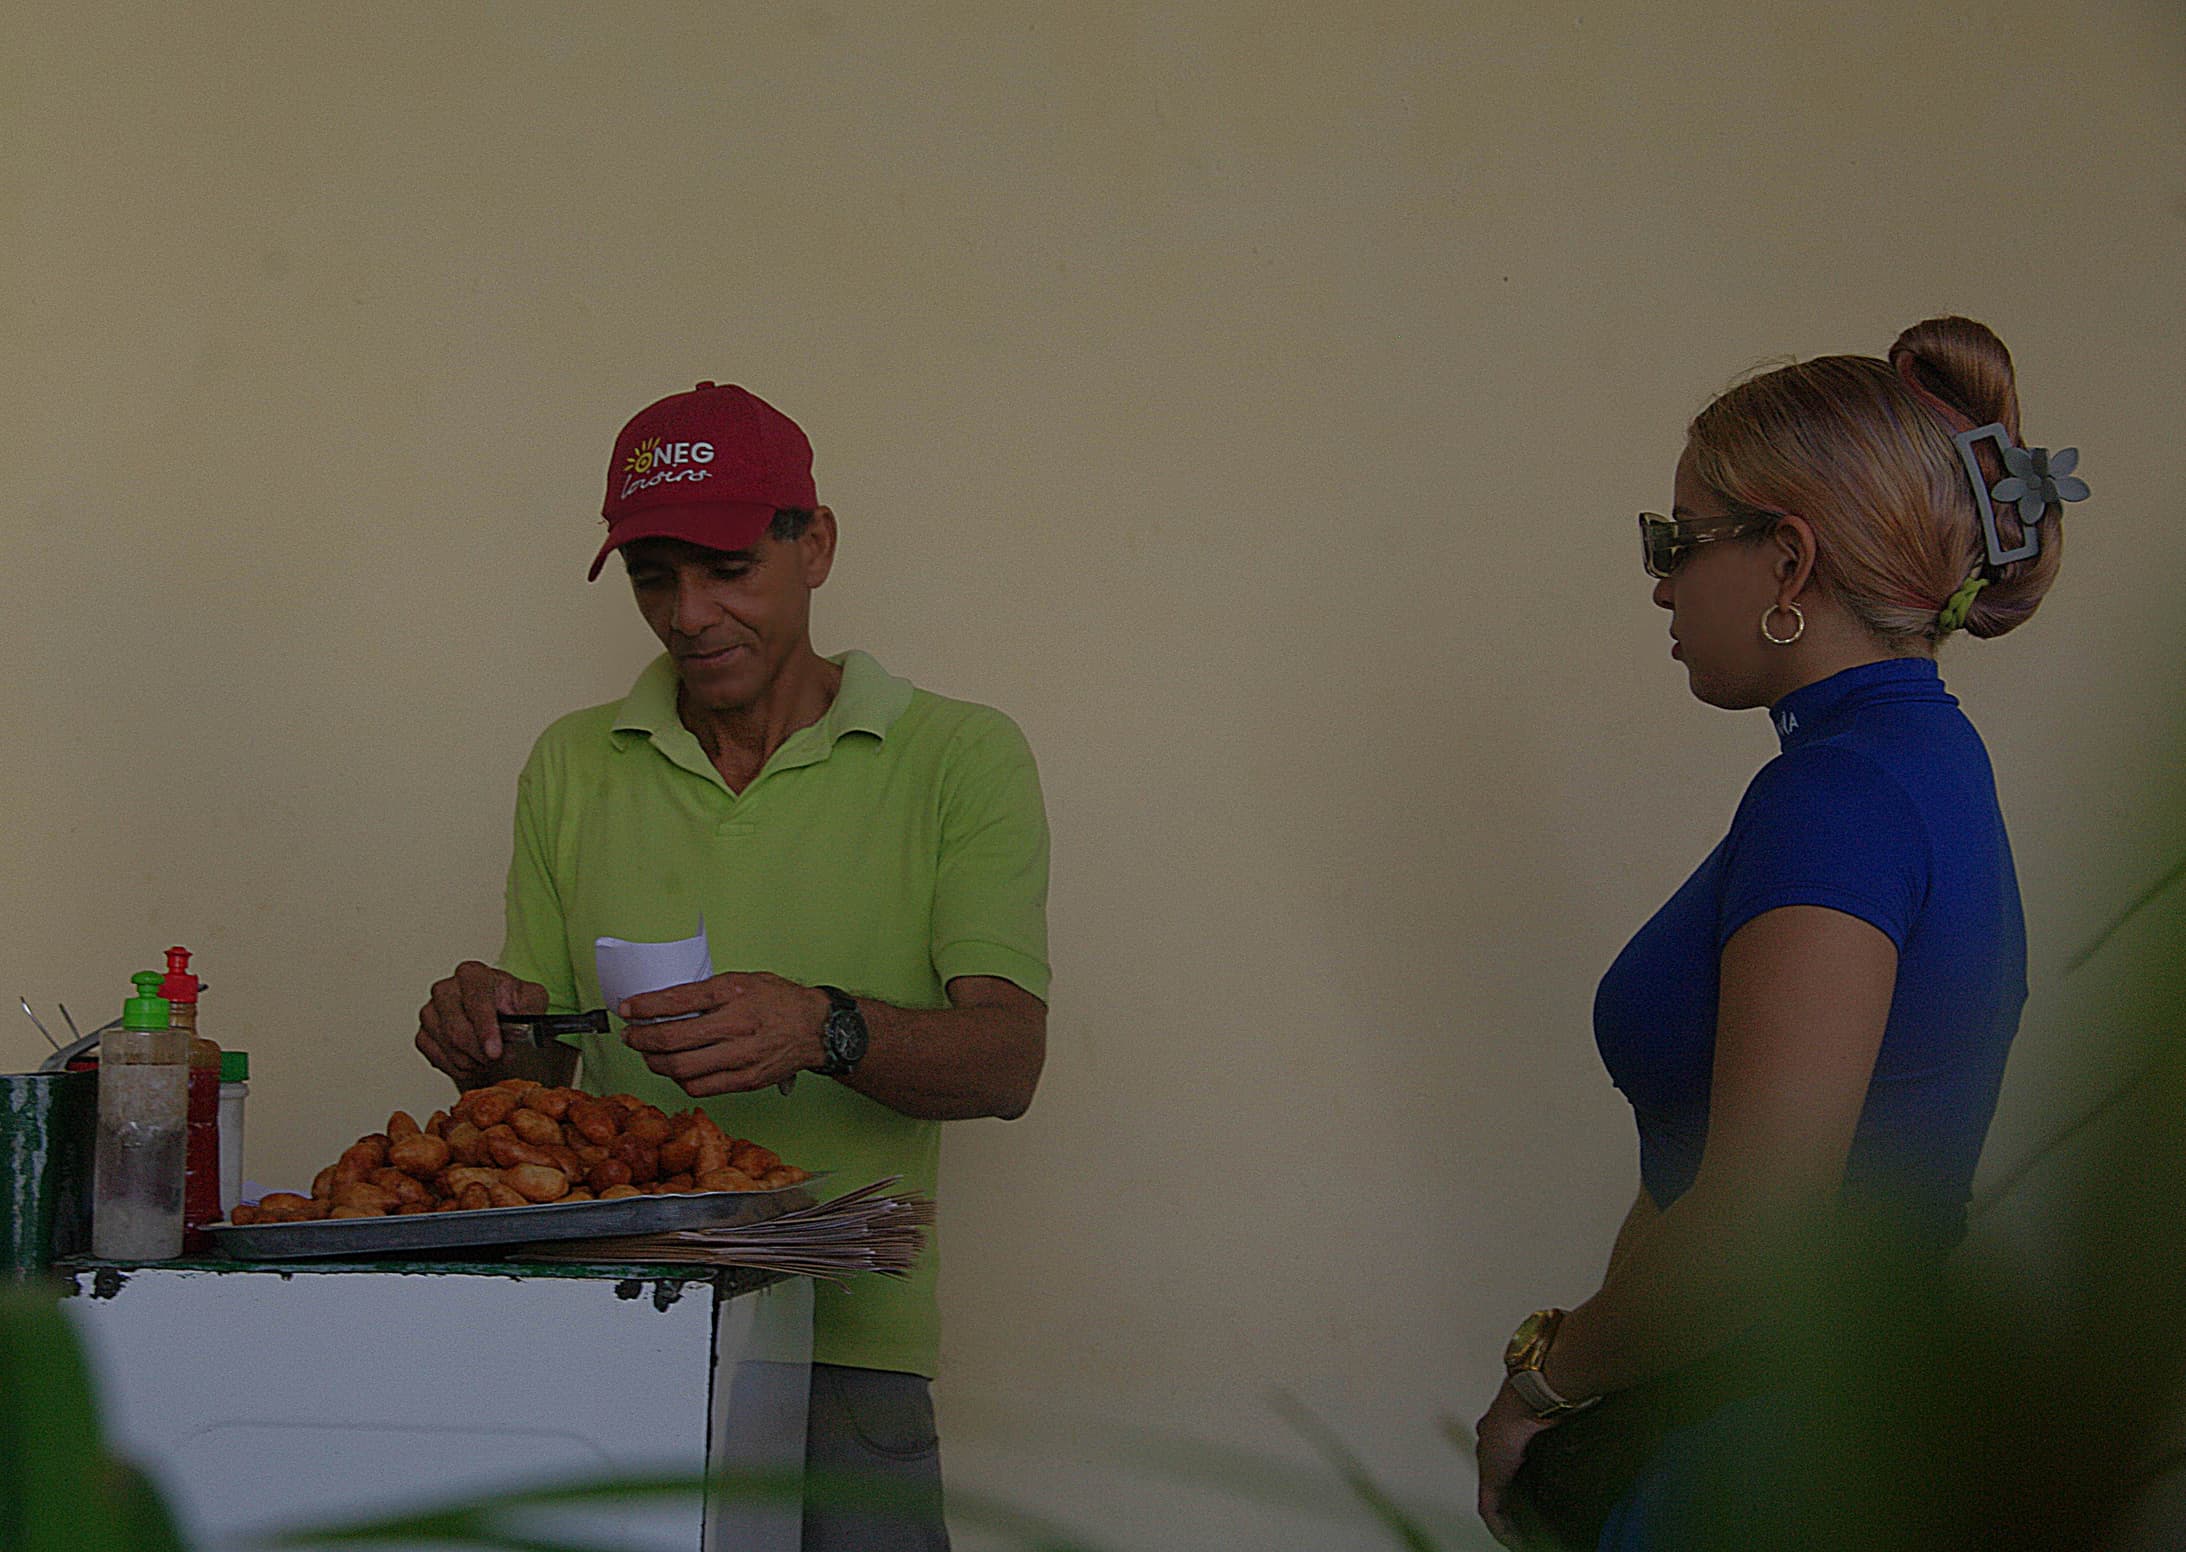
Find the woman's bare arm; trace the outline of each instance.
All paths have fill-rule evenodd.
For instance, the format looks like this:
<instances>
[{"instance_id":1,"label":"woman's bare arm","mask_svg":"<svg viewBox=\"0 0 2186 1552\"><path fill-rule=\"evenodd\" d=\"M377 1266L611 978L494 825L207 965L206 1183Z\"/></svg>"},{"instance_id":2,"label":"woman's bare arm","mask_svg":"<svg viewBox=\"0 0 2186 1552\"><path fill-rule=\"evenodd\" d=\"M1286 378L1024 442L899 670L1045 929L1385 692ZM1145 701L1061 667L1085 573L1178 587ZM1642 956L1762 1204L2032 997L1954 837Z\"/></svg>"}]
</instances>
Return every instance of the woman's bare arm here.
<instances>
[{"instance_id":1,"label":"woman's bare arm","mask_svg":"<svg viewBox=\"0 0 2186 1552\"><path fill-rule=\"evenodd\" d=\"M1642 1228L1629 1216L1602 1289L1566 1318L1546 1359L1543 1376L1562 1395L1580 1398L1630 1386L1702 1358L1750 1324L1805 1222L1835 1202L1889 1012L1897 968L1896 949L1885 933L1858 918L1824 907L1801 905L1770 910L1742 927L1723 950L1708 1138L1695 1185Z\"/></svg>"},{"instance_id":2,"label":"woman's bare arm","mask_svg":"<svg viewBox=\"0 0 2186 1552\"><path fill-rule=\"evenodd\" d=\"M1605 1284L1616 1277L1618 1269L1645 1235L1661 1219L1661 1213L1644 1187L1639 1190L1615 1238L1604 1277Z\"/></svg>"}]
</instances>

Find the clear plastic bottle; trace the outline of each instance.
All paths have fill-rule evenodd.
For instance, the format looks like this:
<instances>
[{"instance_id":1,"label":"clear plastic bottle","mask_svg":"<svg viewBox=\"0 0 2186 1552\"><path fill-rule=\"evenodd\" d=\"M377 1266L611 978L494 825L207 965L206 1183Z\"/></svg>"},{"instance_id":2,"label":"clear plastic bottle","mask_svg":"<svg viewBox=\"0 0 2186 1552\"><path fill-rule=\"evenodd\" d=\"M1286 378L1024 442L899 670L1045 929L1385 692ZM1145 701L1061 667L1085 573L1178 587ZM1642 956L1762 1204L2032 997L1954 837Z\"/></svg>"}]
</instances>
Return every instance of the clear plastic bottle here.
<instances>
[{"instance_id":1,"label":"clear plastic bottle","mask_svg":"<svg viewBox=\"0 0 2186 1552\"><path fill-rule=\"evenodd\" d=\"M141 1261L171 1259L182 1253L189 1037L169 1027L169 1004L157 994L161 974L147 970L132 977L138 994L125 1003L123 1026L101 1037L92 1252L101 1259Z\"/></svg>"},{"instance_id":2,"label":"clear plastic bottle","mask_svg":"<svg viewBox=\"0 0 2186 1552\"><path fill-rule=\"evenodd\" d=\"M158 992L170 1005L170 1026L189 1037L188 1115L185 1157L184 1252L195 1256L211 1248L203 1226L220 1220L220 1098L222 1052L216 1043L198 1033L198 999L202 983L189 970L190 950L179 945L166 950L167 970Z\"/></svg>"}]
</instances>

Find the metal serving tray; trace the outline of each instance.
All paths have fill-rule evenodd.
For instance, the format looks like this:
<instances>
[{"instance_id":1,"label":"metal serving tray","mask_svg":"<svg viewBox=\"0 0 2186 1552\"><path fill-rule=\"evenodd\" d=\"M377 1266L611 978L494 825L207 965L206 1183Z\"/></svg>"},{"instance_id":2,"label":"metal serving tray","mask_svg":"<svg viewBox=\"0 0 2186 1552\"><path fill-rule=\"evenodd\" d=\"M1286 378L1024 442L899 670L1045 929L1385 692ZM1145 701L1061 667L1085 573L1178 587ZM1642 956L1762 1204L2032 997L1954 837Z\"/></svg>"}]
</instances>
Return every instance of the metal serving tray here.
<instances>
[{"instance_id":1,"label":"metal serving tray","mask_svg":"<svg viewBox=\"0 0 2186 1552\"><path fill-rule=\"evenodd\" d=\"M811 1187L827 1177L824 1171L797 1185L762 1191L690 1193L381 1217L238 1226L218 1223L207 1227L219 1252L237 1260L270 1261L424 1251L599 1237L622 1237L685 1229L729 1227L770 1219L816 1203Z\"/></svg>"}]
</instances>

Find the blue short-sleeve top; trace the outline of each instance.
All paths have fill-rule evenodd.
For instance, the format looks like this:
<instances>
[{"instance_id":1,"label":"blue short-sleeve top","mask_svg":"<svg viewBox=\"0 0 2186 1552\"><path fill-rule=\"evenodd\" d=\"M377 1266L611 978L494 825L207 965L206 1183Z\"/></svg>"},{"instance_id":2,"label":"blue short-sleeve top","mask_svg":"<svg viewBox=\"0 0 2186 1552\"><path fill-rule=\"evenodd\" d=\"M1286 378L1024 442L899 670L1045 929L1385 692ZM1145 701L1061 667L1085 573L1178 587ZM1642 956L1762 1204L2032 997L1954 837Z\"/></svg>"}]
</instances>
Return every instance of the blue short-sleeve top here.
<instances>
[{"instance_id":1,"label":"blue short-sleeve top","mask_svg":"<svg viewBox=\"0 0 2186 1552\"><path fill-rule=\"evenodd\" d=\"M1693 1184L1706 1142L1722 947L1748 921L1779 906L1818 905L1859 917L1888 935L1900 955L1892 1004L1845 1172L1845 1197L1887 1202L1911 1212L1918 1232L1942 1245L1960 1238L1974 1173L2026 995L2024 923L2013 863L1985 747L1928 658L1901 658L1860 665L1798 690L1771 708L1782 751L1752 779L1725 838L1621 951L1599 985L1593 1014L1597 1047L1613 1080L1633 1106L1640 1139L1642 1184L1658 1207L1666 1207Z\"/></svg>"}]
</instances>

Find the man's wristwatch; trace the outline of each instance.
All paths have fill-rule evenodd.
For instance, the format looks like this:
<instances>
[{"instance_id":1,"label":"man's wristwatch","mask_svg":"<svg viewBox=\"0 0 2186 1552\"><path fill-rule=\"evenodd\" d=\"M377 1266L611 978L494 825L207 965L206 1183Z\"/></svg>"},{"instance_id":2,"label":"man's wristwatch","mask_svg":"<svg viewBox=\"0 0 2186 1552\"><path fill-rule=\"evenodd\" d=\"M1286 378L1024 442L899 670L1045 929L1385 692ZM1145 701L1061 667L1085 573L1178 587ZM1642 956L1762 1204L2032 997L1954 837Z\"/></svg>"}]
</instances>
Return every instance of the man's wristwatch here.
<instances>
[{"instance_id":1,"label":"man's wristwatch","mask_svg":"<svg viewBox=\"0 0 2186 1552\"><path fill-rule=\"evenodd\" d=\"M1535 1311L1524 1320L1507 1343L1504 1358L1510 1386L1538 1419L1553 1421L1595 1405L1602 1398L1598 1396L1575 1401L1564 1398L1549 1385L1540 1371L1549 1347L1567 1312L1559 1307Z\"/></svg>"},{"instance_id":2,"label":"man's wristwatch","mask_svg":"<svg viewBox=\"0 0 2186 1552\"><path fill-rule=\"evenodd\" d=\"M815 988L827 996L830 1006L822 1029L827 1060L815 1070L826 1076L841 1078L851 1074L866 1054L869 1043L868 1028L855 999L841 989L829 985Z\"/></svg>"}]
</instances>

